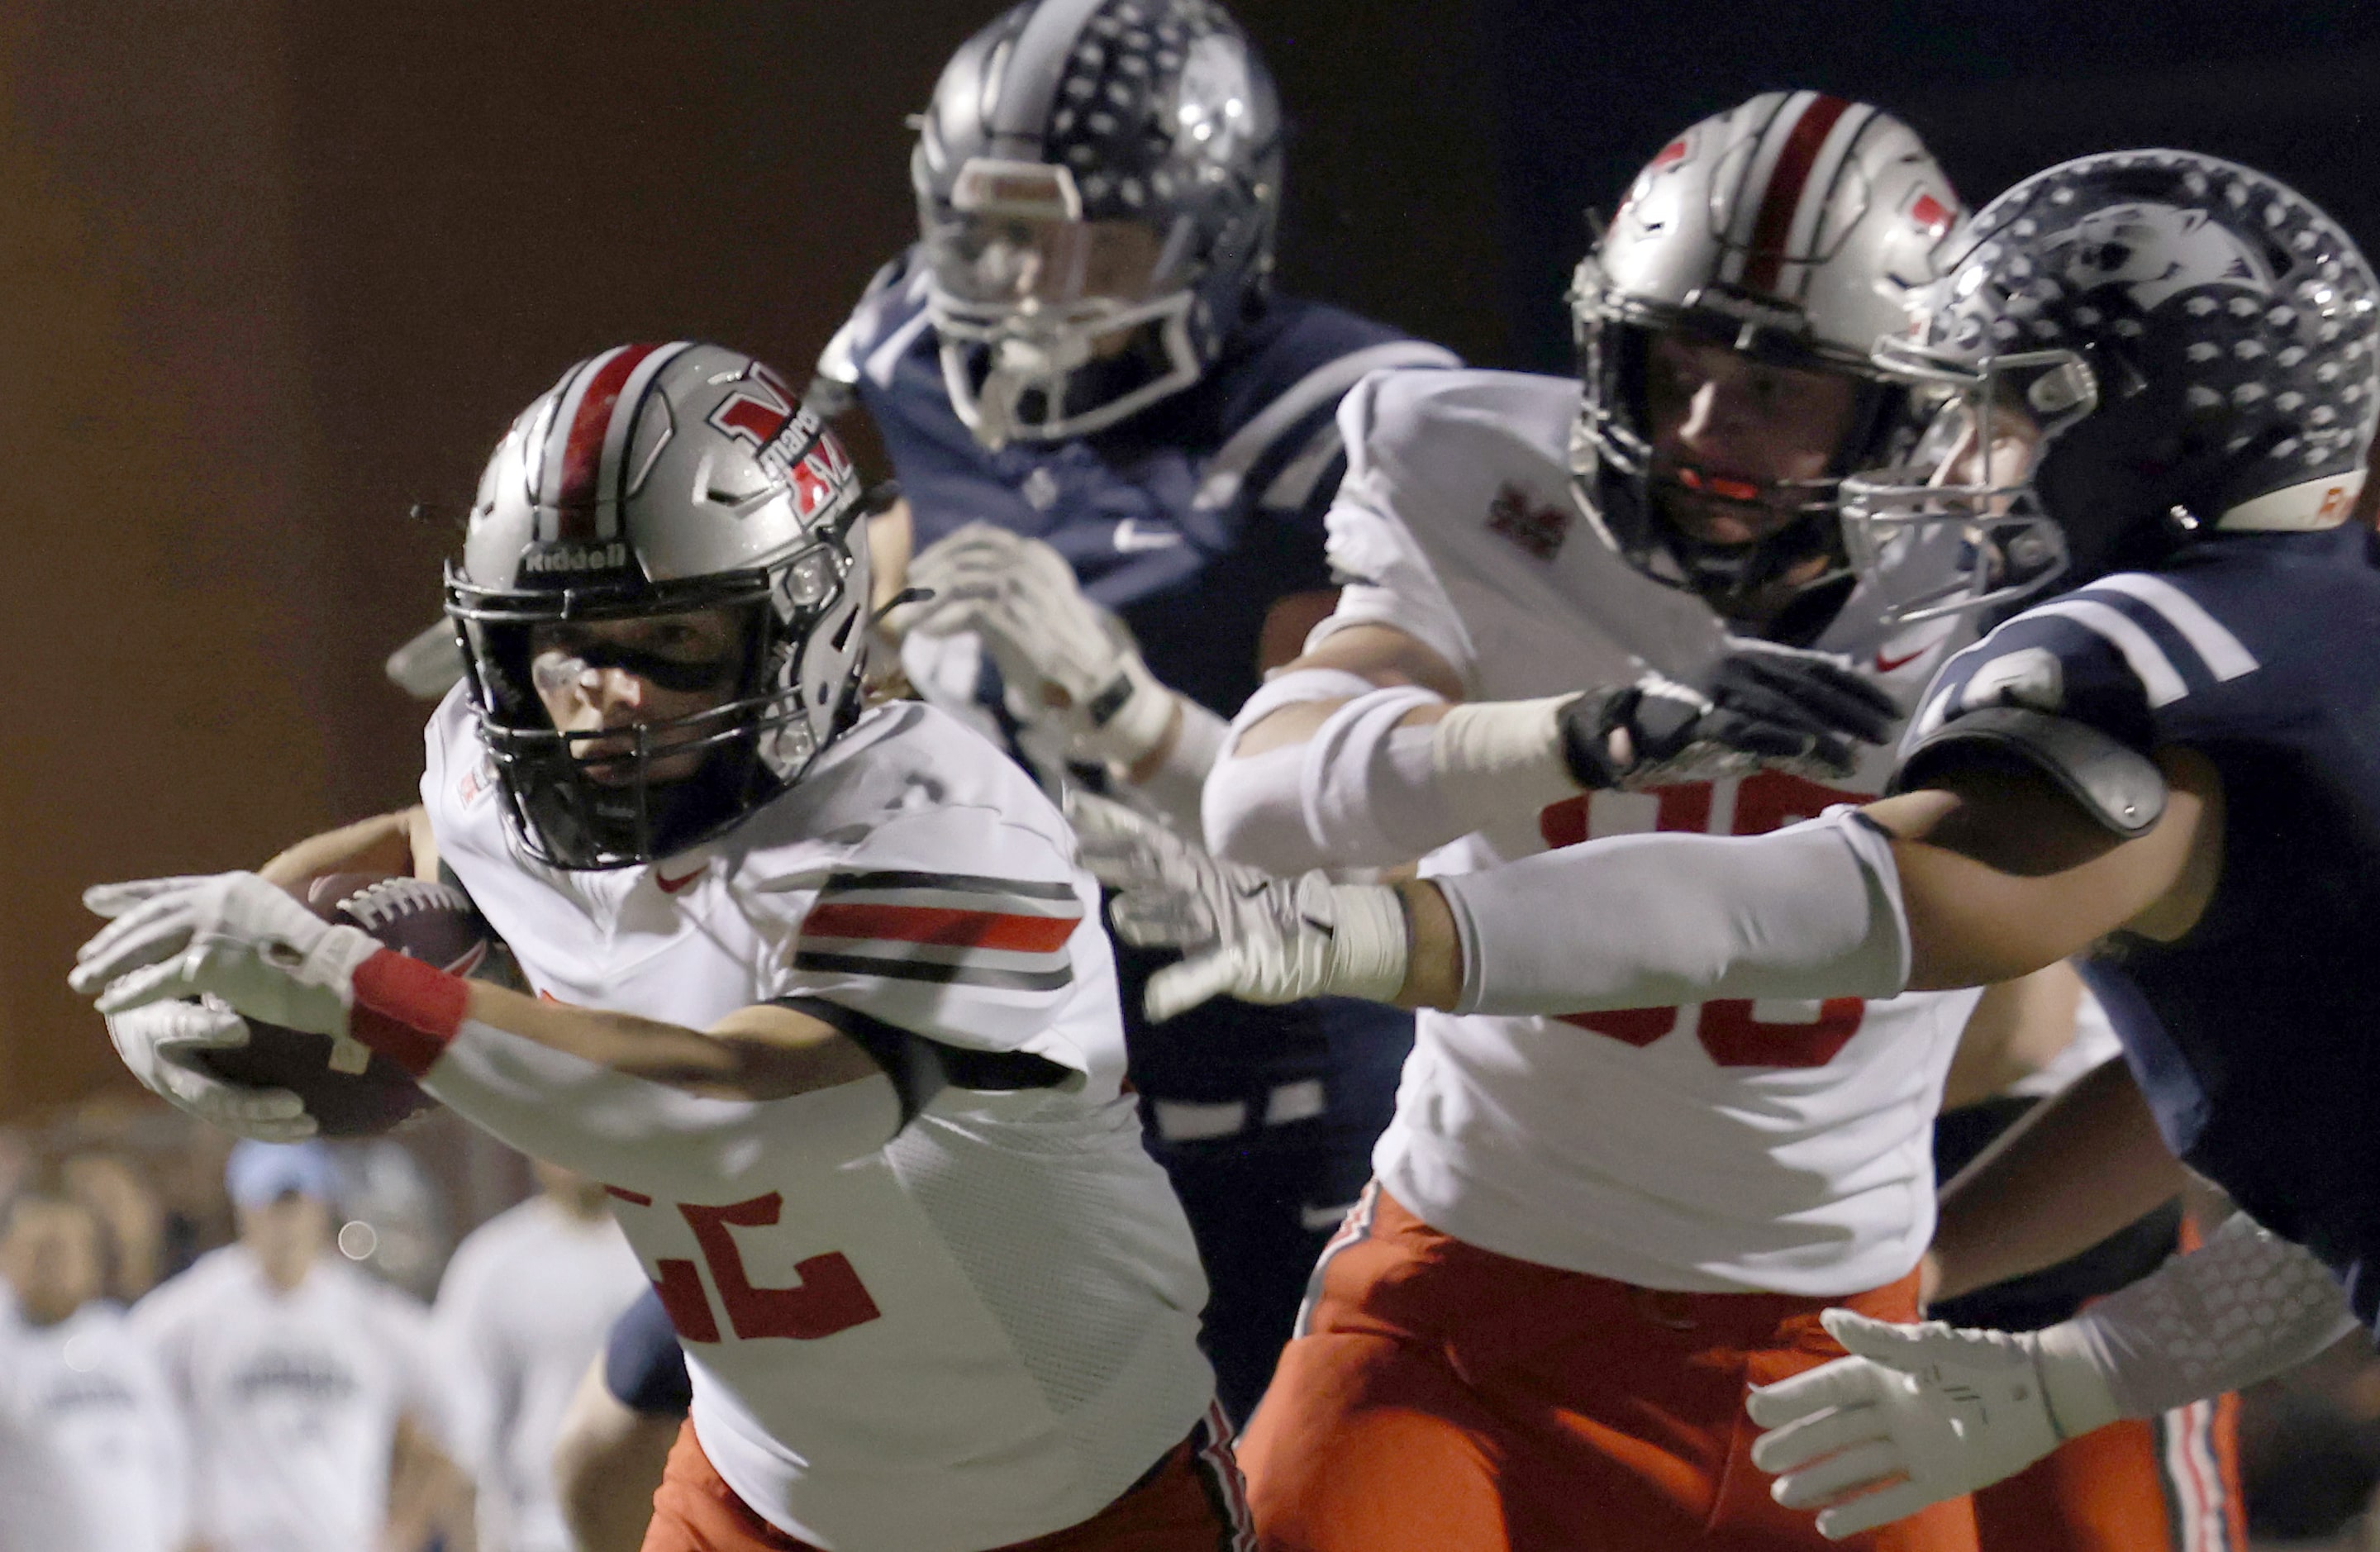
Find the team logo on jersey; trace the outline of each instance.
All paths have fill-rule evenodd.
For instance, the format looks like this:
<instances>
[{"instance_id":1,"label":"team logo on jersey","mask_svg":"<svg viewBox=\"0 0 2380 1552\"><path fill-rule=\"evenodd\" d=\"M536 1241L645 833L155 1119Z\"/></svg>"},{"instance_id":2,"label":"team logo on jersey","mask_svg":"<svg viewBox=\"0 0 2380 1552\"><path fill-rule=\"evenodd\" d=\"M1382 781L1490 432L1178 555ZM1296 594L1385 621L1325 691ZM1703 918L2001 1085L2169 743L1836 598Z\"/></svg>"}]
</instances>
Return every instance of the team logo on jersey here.
<instances>
[{"instance_id":1,"label":"team logo on jersey","mask_svg":"<svg viewBox=\"0 0 2380 1552\"><path fill-rule=\"evenodd\" d=\"M1488 507L1487 527L1541 561L1552 561L1568 537L1573 514L1567 505L1533 505L1530 493L1516 484L1507 482L1500 490Z\"/></svg>"},{"instance_id":2,"label":"team logo on jersey","mask_svg":"<svg viewBox=\"0 0 2380 1552\"><path fill-rule=\"evenodd\" d=\"M2269 297L2274 289L2267 265L2231 232L2209 221L2206 212L2146 202L2108 207L2085 215L2072 229L2051 237L2046 247L2065 251L2063 280L2078 290L2121 285L2143 312L2150 311L2182 291L2216 285L2239 287Z\"/></svg>"}]
</instances>

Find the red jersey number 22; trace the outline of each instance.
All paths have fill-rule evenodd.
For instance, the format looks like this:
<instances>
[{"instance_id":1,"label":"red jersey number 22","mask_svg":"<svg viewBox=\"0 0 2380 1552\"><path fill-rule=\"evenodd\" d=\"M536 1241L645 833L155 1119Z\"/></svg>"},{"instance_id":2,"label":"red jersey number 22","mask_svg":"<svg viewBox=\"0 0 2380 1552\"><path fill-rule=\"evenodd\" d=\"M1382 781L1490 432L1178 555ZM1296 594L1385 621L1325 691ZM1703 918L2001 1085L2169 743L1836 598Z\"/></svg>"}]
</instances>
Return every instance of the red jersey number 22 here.
<instances>
[{"instance_id":1,"label":"red jersey number 22","mask_svg":"<svg viewBox=\"0 0 2380 1552\"><path fill-rule=\"evenodd\" d=\"M744 1340L775 1338L800 1340L818 1340L880 1318L880 1312L846 1257L837 1251L809 1257L795 1265L799 1284L789 1287L757 1287L750 1281L730 1227L767 1227L778 1223L783 1206L782 1194L774 1193L724 1206L680 1204L675 1207L693 1231L734 1336ZM688 1342L713 1343L722 1340L722 1328L695 1263L682 1259L659 1260L653 1286L680 1337ZM613 1195L640 1206L652 1206L652 1198L615 1187L606 1187Z\"/></svg>"}]
</instances>

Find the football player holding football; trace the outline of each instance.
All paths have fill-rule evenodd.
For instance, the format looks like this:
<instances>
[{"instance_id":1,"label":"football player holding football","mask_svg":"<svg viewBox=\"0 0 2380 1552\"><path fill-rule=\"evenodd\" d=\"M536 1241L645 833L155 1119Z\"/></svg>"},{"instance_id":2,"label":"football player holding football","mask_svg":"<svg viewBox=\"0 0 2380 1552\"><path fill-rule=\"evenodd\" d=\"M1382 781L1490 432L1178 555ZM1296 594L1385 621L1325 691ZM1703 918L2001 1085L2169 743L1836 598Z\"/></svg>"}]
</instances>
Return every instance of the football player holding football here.
<instances>
[{"instance_id":1,"label":"football player holding football","mask_svg":"<svg viewBox=\"0 0 2380 1552\"><path fill-rule=\"evenodd\" d=\"M955 51L921 117L911 167L921 237L879 274L819 366L823 393L863 405L889 452L917 552L905 579L935 596L893 616L912 684L1032 762L1053 792L1068 767L1196 830L1199 790L1231 716L1331 604L1322 520L1344 461L1332 412L1350 386L1378 368L1453 365L1450 353L1339 309L1281 295L1271 283L1285 129L1274 85L1254 44L1216 0L1030 0L1007 10ZM1316 1254L1366 1178L1370 1144L1387 1119L1411 1020L1393 1011L1342 1002L1265 1010L1218 1007L1160 1032L1139 1017L1138 988L1160 958L1122 953L1130 1067L1149 1139L1188 1210L1214 1290L1205 1329L1227 1409L1244 1420L1266 1385Z\"/></svg>"},{"instance_id":2,"label":"football player holding football","mask_svg":"<svg viewBox=\"0 0 2380 1552\"><path fill-rule=\"evenodd\" d=\"M2380 296L2356 245L2311 202L2263 173L2192 152L2144 151L2090 156L2028 177L1982 212L1909 332L1878 345L1877 366L1937 402L1916 457L1844 481L1845 529L1862 576L1939 535L1958 543L1968 597L1990 601L2054 567L2061 589L1951 659L1934 677L1901 749L1894 795L1747 839L1633 834L1391 891L1302 878L1241 898L1162 888L1149 910L1197 903L1222 928L1223 946L1156 996L1365 991L1423 1006L1518 1014L1683 999L1879 997L1994 982L2082 952L2168 1146L2243 1209L2200 1250L2065 1322L2024 1335L1891 1324L1829 1311L1827 1327L1858 1355L1768 1388L1752 1403L1781 1502L1823 1509L1821 1529L1848 1535L2010 1473L2067 1437L2250 1382L2380 1316L2380 1068L2354 1037L2370 1007L2370 878L2380 858L2380 561L2371 531L2350 522L2375 421Z\"/></svg>"},{"instance_id":3,"label":"football player holding football","mask_svg":"<svg viewBox=\"0 0 2380 1552\"><path fill-rule=\"evenodd\" d=\"M140 1022L140 1009L199 992L282 1026L348 1037L403 1063L440 1100L527 1152L601 1180L689 1356L693 1408L659 1492L648 1551L808 1546L912 1552L1237 1545L1239 1490L1195 1331L1205 1290L1186 1222L1137 1135L1098 896L1060 816L1023 773L947 717L914 702L864 708L857 693L868 592L860 487L842 449L769 367L712 345L621 346L575 366L514 423L486 470L447 594L468 673L430 721L421 808L378 827L416 870L449 870L503 940L536 996L452 976L317 916L252 873L154 880L91 891L113 924L89 944L75 976L138 1049L171 1041L178 1024Z\"/></svg>"}]
</instances>

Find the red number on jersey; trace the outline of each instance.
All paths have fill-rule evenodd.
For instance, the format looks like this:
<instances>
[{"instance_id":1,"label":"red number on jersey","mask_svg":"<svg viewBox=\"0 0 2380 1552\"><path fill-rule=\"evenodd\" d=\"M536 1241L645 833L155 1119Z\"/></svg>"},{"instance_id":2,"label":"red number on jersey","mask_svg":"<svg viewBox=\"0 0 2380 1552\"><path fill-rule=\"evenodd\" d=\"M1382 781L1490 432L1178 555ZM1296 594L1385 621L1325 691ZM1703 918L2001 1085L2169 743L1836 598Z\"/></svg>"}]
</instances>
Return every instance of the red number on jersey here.
<instances>
[{"instance_id":1,"label":"red number on jersey","mask_svg":"<svg viewBox=\"0 0 2380 1552\"><path fill-rule=\"evenodd\" d=\"M780 1221L783 1194L773 1194L724 1206L679 1204L677 1209L693 1231L736 1338L747 1340L771 1338L803 1340L817 1340L880 1318L880 1312L845 1256L836 1252L809 1257L795 1265L799 1285L779 1289L753 1286L729 1227L768 1227ZM679 1258L658 1261L654 1288L681 1339L693 1343L717 1343L722 1336L694 1262ZM606 1187L612 1195L642 1206L651 1206L651 1197L615 1187Z\"/></svg>"},{"instance_id":2,"label":"red number on jersey","mask_svg":"<svg viewBox=\"0 0 2380 1552\"><path fill-rule=\"evenodd\" d=\"M775 1194L723 1207L681 1205L679 1209L697 1235L733 1328L739 1339L784 1338L798 1340L817 1340L881 1317L880 1311L844 1255L831 1252L797 1262L795 1270L802 1282L791 1288L757 1288L750 1284L728 1226L763 1227L778 1223L783 1205L782 1194Z\"/></svg>"},{"instance_id":3,"label":"red number on jersey","mask_svg":"<svg viewBox=\"0 0 2380 1552\"><path fill-rule=\"evenodd\" d=\"M1858 998L1828 999L1809 1023L1767 1023L1755 1018L1752 1000L1725 999L1702 1005L1696 1022L1696 1037L1718 1066L1815 1067L1830 1061L1856 1033L1864 1018L1864 1003ZM1759 835L1818 815L1836 803L1865 803L1864 795L1841 792L1782 772L1762 771L1739 782L1729 834ZM1607 1011L1563 1015L1560 1020L1641 1049L1673 1032L1680 1010L1659 1008ZM1699 782L1652 789L1658 804L1655 830L1671 832L1708 833L1714 796L1712 783ZM1549 849L1577 844L1589 839L1591 794L1547 806L1539 816L1540 833Z\"/></svg>"}]
</instances>

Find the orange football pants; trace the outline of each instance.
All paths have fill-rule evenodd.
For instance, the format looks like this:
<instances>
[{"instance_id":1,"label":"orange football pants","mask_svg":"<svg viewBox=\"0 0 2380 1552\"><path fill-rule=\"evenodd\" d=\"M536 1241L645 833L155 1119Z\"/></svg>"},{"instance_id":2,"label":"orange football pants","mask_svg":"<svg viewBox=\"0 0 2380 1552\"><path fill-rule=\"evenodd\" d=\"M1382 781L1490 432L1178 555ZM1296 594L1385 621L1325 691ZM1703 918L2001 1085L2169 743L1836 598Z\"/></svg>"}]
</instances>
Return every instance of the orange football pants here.
<instances>
[{"instance_id":1,"label":"orange football pants","mask_svg":"<svg viewBox=\"0 0 2380 1552\"><path fill-rule=\"evenodd\" d=\"M1309 1305L1240 1448L1264 1552L1777 1552L1851 1546L1876 1552L1975 1552L1971 1505L1961 1498L1840 1545L1823 1540L1811 1515L1778 1507L1748 1456L1755 1429L1743 1411L1747 1391L1842 1355L1816 1317L1833 1303L1891 1321L1915 1317L1915 1278L1868 1293L1838 1299L1658 1291L1502 1256L1432 1230L1373 1184L1318 1264Z\"/></svg>"},{"instance_id":2,"label":"orange football pants","mask_svg":"<svg viewBox=\"0 0 2380 1552\"><path fill-rule=\"evenodd\" d=\"M1984 1552L2243 1552L2248 1544L2237 1469L2237 1396L2225 1395L2146 1420L2127 1419L2067 1442L2025 1471L1973 1495L1979 1541Z\"/></svg>"},{"instance_id":3,"label":"orange football pants","mask_svg":"<svg viewBox=\"0 0 2380 1552\"><path fill-rule=\"evenodd\" d=\"M1244 1489L1219 1407L1133 1486L1095 1517L1065 1530L986 1552L1255 1552ZM690 1421L684 1425L671 1452L640 1552L819 1552L819 1548L773 1526L750 1509L722 1479L700 1448Z\"/></svg>"}]
</instances>

